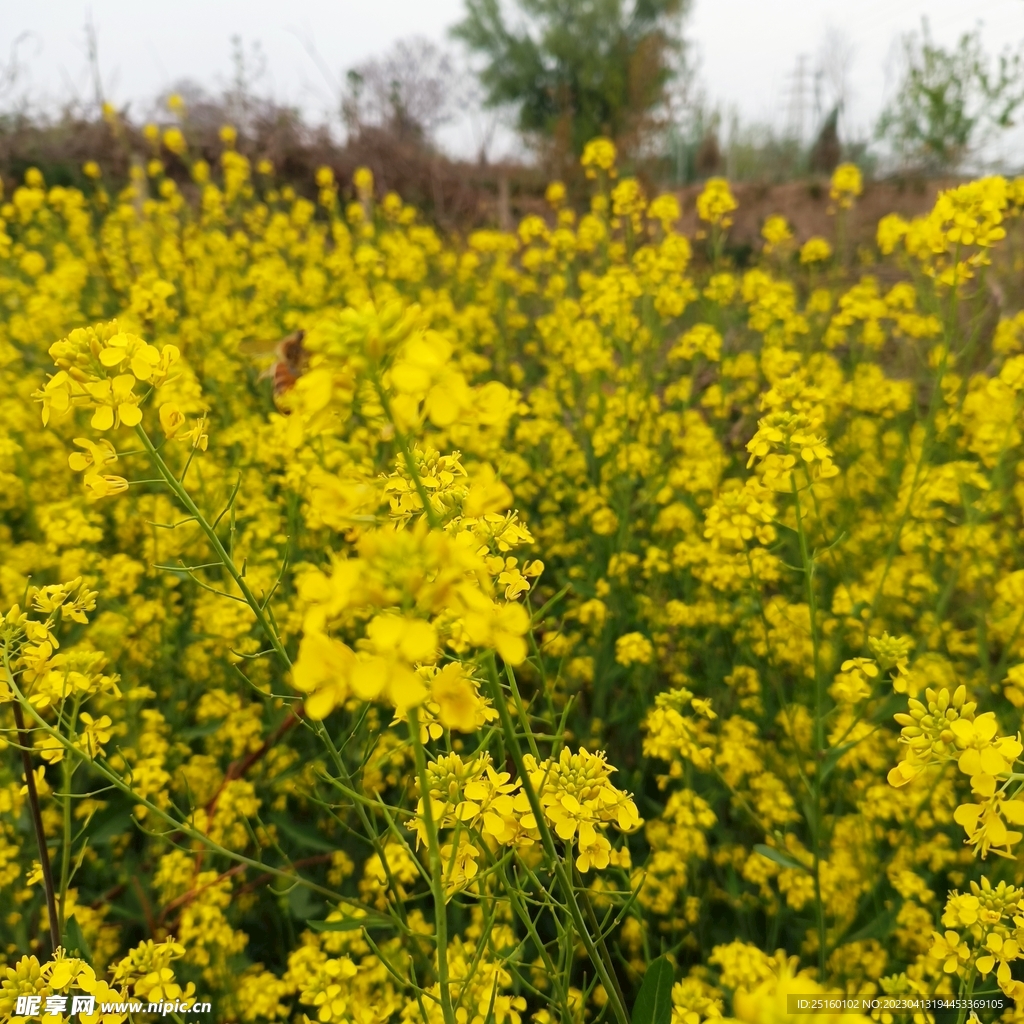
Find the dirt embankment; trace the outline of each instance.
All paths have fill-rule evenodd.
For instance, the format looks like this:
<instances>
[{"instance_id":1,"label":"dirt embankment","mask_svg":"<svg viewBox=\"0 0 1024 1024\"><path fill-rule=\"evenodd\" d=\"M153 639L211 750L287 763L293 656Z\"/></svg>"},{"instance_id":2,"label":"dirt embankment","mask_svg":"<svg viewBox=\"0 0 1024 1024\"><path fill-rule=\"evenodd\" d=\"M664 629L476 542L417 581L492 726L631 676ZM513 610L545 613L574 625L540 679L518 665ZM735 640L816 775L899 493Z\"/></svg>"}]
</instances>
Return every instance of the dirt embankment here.
<instances>
[{"instance_id":1,"label":"dirt embankment","mask_svg":"<svg viewBox=\"0 0 1024 1024\"><path fill-rule=\"evenodd\" d=\"M332 167L346 197L352 195L351 177L357 166L371 167L380 193L393 189L444 230L465 231L484 226L510 228L527 213L552 216L543 196L549 175L539 166L513 163L489 164L452 159L421 144L380 129L366 129L343 145L334 141L326 131L306 128L288 111L273 111L238 140L238 148L255 162L268 157L274 165L277 184L290 183L299 194L316 196L315 171L322 165ZM67 120L54 125L0 121L0 179L9 189L21 181L28 167L40 167L48 184L93 188L81 170L85 161L96 161L102 169L105 185L116 190L127 183L131 164L159 154L168 173L194 199L187 163L165 149L154 150L139 128L124 120L115 127L102 121ZM733 249L761 248L760 230L766 218L776 213L786 217L800 242L814 235L835 238L835 219L829 213L829 182L825 177L771 185L747 182L732 185L739 204L729 236ZM958 179L908 178L869 182L848 218L847 237L853 246L872 241L879 218L893 211L909 218L928 211L940 189L956 184ZM187 127L191 156L216 164L224 147L217 135L228 114L213 108L203 117L193 110ZM682 230L692 236L699 229L694 201L704 185L696 184L677 190L683 209ZM573 203L584 210L589 192L586 182L569 182ZM641 175L651 195L661 191L647 175Z\"/></svg>"}]
</instances>

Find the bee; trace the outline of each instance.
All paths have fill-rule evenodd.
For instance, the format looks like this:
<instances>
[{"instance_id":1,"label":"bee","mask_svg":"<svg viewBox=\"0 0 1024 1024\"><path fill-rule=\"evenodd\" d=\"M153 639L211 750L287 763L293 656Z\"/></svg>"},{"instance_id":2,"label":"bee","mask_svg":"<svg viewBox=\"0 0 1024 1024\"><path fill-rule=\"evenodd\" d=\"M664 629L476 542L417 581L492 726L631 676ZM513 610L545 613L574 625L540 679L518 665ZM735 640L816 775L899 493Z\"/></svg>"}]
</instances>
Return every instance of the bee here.
<instances>
[{"instance_id":1,"label":"bee","mask_svg":"<svg viewBox=\"0 0 1024 1024\"><path fill-rule=\"evenodd\" d=\"M255 356L272 354L273 360L259 375L258 380L270 379L272 386L272 392L275 403L280 407L280 400L292 387L305 370L309 355L303 345L305 331L300 329L275 342L263 341L253 341L243 342L240 347L242 351Z\"/></svg>"}]
</instances>

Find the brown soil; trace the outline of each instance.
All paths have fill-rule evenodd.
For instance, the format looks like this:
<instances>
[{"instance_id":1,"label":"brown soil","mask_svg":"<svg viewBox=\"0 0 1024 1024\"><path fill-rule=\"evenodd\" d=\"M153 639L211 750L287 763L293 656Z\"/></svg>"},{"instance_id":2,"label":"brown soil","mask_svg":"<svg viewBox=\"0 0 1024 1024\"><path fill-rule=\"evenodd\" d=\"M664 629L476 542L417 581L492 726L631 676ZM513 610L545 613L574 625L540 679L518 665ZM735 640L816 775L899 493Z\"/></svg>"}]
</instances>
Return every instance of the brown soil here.
<instances>
[{"instance_id":1,"label":"brown soil","mask_svg":"<svg viewBox=\"0 0 1024 1024\"><path fill-rule=\"evenodd\" d=\"M314 175L318 166L332 166L347 198L351 196L351 175L357 166L370 166L381 192L394 189L445 231L465 231L482 226L510 227L527 212L551 217L542 195L548 178L543 169L511 163L500 165L457 161L381 129L367 129L345 145L338 145L323 132L306 129L285 110L273 110L253 127L250 135L239 139L239 149L255 160L267 156L275 163L277 181L290 183L300 194L315 195ZM28 166L40 167L48 183L92 188L80 170L85 160L96 160L101 166L108 189L126 184L131 161L146 160L154 154L136 126L124 121L116 133L103 121L67 120L47 126L17 119L0 122L0 181L9 189L21 181ZM739 204L729 236L729 245L737 249L760 248L760 230L766 218L777 213L787 217L800 243L813 235L835 238L835 217L829 214L828 179L823 177L772 185L748 182L732 185ZM905 178L868 183L848 219L847 236L852 248L872 241L879 218L894 211L908 218L928 211L938 191L957 183L954 179ZM226 117L217 109L203 119L195 111L187 129L191 152L215 164L222 149L216 132ZM692 236L699 228L693 204L703 185L696 184L677 191L683 205L683 230ZM189 172L183 163L166 150L161 152L168 173L190 194ZM585 208L588 186L583 180L568 182L573 203ZM659 190L648 182L651 194Z\"/></svg>"}]
</instances>

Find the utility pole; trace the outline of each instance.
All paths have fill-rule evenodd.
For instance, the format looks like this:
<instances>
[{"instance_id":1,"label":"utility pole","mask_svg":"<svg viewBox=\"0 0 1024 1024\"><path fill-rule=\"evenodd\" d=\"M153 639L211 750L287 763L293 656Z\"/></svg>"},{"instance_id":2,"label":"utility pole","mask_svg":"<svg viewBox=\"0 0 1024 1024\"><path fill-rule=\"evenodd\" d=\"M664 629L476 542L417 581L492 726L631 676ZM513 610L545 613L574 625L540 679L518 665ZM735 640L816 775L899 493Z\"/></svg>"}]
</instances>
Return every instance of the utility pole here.
<instances>
[{"instance_id":1,"label":"utility pole","mask_svg":"<svg viewBox=\"0 0 1024 1024\"><path fill-rule=\"evenodd\" d=\"M802 145L804 141L806 116L808 101L808 59L806 54L800 54L797 58L795 71L789 75L787 120L786 131L788 136L794 139Z\"/></svg>"}]
</instances>

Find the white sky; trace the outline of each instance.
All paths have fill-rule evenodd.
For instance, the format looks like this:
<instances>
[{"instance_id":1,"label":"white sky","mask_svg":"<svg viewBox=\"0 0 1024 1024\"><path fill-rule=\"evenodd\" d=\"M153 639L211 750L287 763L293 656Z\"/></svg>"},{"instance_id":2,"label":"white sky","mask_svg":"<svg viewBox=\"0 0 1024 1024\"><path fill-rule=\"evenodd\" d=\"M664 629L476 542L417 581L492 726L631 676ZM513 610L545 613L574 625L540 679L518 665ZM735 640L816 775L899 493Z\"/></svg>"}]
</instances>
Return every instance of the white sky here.
<instances>
[{"instance_id":1,"label":"white sky","mask_svg":"<svg viewBox=\"0 0 1024 1024\"><path fill-rule=\"evenodd\" d=\"M894 77L899 38L906 32L920 29L922 18L928 19L933 39L948 46L954 44L962 33L979 26L986 49L991 54L1024 41L1024 0L796 0L695 0L688 33L701 57L700 76L711 99L735 105L743 118L785 123L789 114L790 95L800 54L807 57L809 95L811 69L818 63L826 37L830 32L844 39L851 49L847 125L860 135L867 135L896 83Z\"/></svg>"},{"instance_id":2,"label":"white sky","mask_svg":"<svg viewBox=\"0 0 1024 1024\"><path fill-rule=\"evenodd\" d=\"M96 31L104 92L119 105L130 100L137 115L146 110L152 97L185 76L216 89L231 76L231 35L240 34L247 46L258 41L268 61L265 85L278 99L298 104L316 121L332 104L332 90L307 48L314 47L324 65L339 82L349 66L381 52L398 39L419 33L443 43L447 26L460 17L463 0L174 0L165 4L149 0L0 0L0 65L18 37L25 36L18 52L26 70L19 87L39 101L55 104L72 95L92 98L83 29L90 12ZM744 120L770 121L781 127L790 116L790 96L799 55L807 55L807 122L811 121L811 73L829 31L846 39L852 52L846 125L866 136L892 84L894 43L901 33L919 27L923 16L928 16L936 40L952 44L960 33L980 24L988 51L1024 40L1024 0L715 0L695 0L686 33L699 57L699 80L710 101L736 110ZM479 144L487 119L469 117L446 133L449 146L470 154Z\"/></svg>"}]
</instances>

